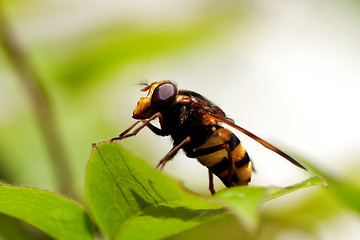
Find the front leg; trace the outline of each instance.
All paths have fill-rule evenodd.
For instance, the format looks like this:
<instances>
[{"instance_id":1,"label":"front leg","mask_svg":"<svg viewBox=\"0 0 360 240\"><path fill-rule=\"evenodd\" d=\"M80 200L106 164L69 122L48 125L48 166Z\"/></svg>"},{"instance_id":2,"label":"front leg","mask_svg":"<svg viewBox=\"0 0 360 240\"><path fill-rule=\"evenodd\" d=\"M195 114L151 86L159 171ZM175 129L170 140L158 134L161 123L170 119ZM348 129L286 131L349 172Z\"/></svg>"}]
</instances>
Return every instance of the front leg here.
<instances>
[{"instance_id":1,"label":"front leg","mask_svg":"<svg viewBox=\"0 0 360 240\"><path fill-rule=\"evenodd\" d=\"M158 112L146 120L139 120L136 122L123 132L117 137L111 139L111 141L119 140L123 140L122 139L134 136L141 130L146 126L152 131L156 134L161 136L165 136L166 134L163 127L164 126L163 121L162 114L159 112ZM158 117L160 121L161 129L158 128L150 123L150 121L154 120L157 116ZM138 123L143 123L131 133L129 133Z\"/></svg>"}]
</instances>

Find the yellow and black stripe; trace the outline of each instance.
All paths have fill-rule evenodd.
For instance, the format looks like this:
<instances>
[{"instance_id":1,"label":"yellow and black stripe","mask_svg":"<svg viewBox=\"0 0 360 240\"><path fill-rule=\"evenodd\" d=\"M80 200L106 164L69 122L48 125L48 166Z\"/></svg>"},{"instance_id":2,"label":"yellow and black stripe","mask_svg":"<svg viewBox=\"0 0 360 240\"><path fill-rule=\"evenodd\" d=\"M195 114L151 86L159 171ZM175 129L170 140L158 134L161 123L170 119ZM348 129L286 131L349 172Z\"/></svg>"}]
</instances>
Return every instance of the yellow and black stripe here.
<instances>
[{"instance_id":1,"label":"yellow and black stripe","mask_svg":"<svg viewBox=\"0 0 360 240\"><path fill-rule=\"evenodd\" d=\"M247 185L251 178L252 165L249 156L239 139L229 130L222 127L214 128L213 134L208 138L204 144L194 149L195 156L199 161L202 164L208 167L210 171L220 178L225 185L229 187L232 185ZM228 181L229 171L229 155L231 156L232 166L232 175L231 184L230 186ZM227 152L230 151L230 154Z\"/></svg>"}]
</instances>

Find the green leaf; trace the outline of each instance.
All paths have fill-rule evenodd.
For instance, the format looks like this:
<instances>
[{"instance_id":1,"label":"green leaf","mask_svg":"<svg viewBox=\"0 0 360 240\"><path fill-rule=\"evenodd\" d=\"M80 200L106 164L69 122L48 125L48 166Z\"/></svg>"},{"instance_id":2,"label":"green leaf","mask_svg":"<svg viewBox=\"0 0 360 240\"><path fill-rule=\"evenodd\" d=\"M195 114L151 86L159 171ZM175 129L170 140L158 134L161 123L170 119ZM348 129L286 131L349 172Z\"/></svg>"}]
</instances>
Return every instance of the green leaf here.
<instances>
[{"instance_id":1,"label":"green leaf","mask_svg":"<svg viewBox=\"0 0 360 240\"><path fill-rule=\"evenodd\" d=\"M87 214L82 207L73 201L60 196L54 193L34 188L13 186L4 185L0 185L0 212L19 219L41 230L51 236L57 239L94 239L94 230L91 222Z\"/></svg>"},{"instance_id":2,"label":"green leaf","mask_svg":"<svg viewBox=\"0 0 360 240\"><path fill-rule=\"evenodd\" d=\"M90 209L99 227L109 239L159 239L175 235L189 229L224 217L229 211L234 213L241 222L240 227L252 231L258 227L259 219L259 208L262 202L309 186L324 185L320 178L311 178L299 184L284 188L240 187L228 188L218 193L209 199L200 198L185 190L177 183L128 152L118 142L103 142L96 145L93 150L88 164L86 178L86 195Z\"/></svg>"},{"instance_id":3,"label":"green leaf","mask_svg":"<svg viewBox=\"0 0 360 240\"><path fill-rule=\"evenodd\" d=\"M214 199L218 199L224 203L227 207L233 211L238 219L249 231L254 232L257 228L259 224L259 207L263 200L266 188L241 186L239 187L234 187L226 189L218 193L213 196Z\"/></svg>"},{"instance_id":4,"label":"green leaf","mask_svg":"<svg viewBox=\"0 0 360 240\"><path fill-rule=\"evenodd\" d=\"M143 211L129 219L125 223L121 228L116 237L116 239L159 239L173 235L201 224L223 215L224 210L220 209L216 210L204 209L192 209L183 205L183 202L164 204L144 209Z\"/></svg>"},{"instance_id":5,"label":"green leaf","mask_svg":"<svg viewBox=\"0 0 360 240\"><path fill-rule=\"evenodd\" d=\"M106 234L109 239L121 238L122 239L157 239L172 235L195 226L203 222L224 212L221 205L205 200L187 192L175 182L148 165L125 150L119 143L113 142L104 142L97 145L93 150L88 164L86 178L86 195L90 209L100 229Z\"/></svg>"},{"instance_id":6,"label":"green leaf","mask_svg":"<svg viewBox=\"0 0 360 240\"><path fill-rule=\"evenodd\" d=\"M48 240L52 239L51 237L46 234L29 225L18 219L12 217L8 215L2 214L0 212L0 239L13 240L25 239L28 240Z\"/></svg>"}]
</instances>

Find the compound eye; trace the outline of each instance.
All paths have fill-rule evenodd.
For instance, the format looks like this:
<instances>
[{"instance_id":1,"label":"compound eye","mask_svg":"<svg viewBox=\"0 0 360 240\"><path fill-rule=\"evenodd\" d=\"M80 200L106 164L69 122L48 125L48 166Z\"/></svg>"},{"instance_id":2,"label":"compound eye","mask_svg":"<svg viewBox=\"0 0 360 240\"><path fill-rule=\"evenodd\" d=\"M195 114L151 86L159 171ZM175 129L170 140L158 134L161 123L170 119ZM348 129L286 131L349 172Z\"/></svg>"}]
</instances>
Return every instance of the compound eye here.
<instances>
[{"instance_id":1,"label":"compound eye","mask_svg":"<svg viewBox=\"0 0 360 240\"><path fill-rule=\"evenodd\" d=\"M176 86L171 83L163 83L156 87L153 93L151 101L151 104L153 112L159 112L163 110L164 110L171 105L175 98L177 94L177 90Z\"/></svg>"}]
</instances>

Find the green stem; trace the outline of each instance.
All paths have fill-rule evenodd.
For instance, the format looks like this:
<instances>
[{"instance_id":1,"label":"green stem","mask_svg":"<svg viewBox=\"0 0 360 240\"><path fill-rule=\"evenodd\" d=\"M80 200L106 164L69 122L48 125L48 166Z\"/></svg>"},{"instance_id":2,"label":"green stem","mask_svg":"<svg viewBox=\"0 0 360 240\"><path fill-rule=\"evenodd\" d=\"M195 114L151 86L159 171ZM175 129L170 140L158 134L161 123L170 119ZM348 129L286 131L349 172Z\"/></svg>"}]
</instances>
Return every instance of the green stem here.
<instances>
[{"instance_id":1,"label":"green stem","mask_svg":"<svg viewBox=\"0 0 360 240\"><path fill-rule=\"evenodd\" d=\"M72 183L72 177L65 152L63 143L62 143L56 122L47 93L42 85L40 78L31 66L21 45L14 36L9 25L7 23L0 5L0 42L3 46L4 51L13 67L28 95L29 99L34 111L49 154L50 156L56 177L59 191L63 193L68 193Z\"/></svg>"}]
</instances>

